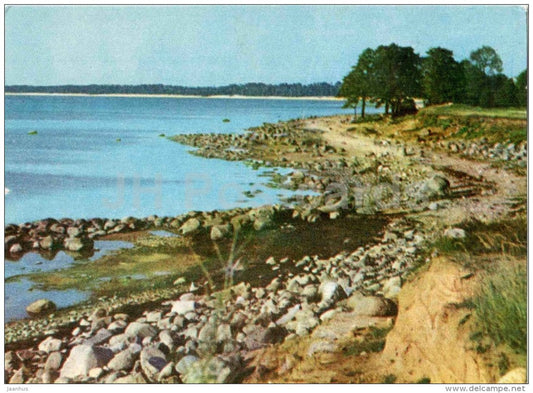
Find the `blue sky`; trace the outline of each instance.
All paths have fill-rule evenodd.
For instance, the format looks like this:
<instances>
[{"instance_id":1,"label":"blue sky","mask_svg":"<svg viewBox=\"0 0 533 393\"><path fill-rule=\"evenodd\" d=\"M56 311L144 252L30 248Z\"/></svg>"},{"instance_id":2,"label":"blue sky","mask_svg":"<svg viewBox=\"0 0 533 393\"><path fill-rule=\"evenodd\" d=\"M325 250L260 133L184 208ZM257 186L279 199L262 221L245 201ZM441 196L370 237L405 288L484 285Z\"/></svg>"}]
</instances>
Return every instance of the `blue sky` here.
<instances>
[{"instance_id":1,"label":"blue sky","mask_svg":"<svg viewBox=\"0 0 533 393\"><path fill-rule=\"evenodd\" d=\"M527 46L526 13L520 6L271 6L93 6L11 6L5 15L5 84L51 85L56 84L128 84L157 83L192 86L223 85L233 83L258 82L272 83L291 82L309 83L322 81L333 82L341 80L364 49L394 42L402 46L412 46L421 56L431 47L441 46L452 50L457 60L467 58L472 51L484 45L492 46L503 59L505 75L516 76L527 66Z\"/></svg>"}]
</instances>

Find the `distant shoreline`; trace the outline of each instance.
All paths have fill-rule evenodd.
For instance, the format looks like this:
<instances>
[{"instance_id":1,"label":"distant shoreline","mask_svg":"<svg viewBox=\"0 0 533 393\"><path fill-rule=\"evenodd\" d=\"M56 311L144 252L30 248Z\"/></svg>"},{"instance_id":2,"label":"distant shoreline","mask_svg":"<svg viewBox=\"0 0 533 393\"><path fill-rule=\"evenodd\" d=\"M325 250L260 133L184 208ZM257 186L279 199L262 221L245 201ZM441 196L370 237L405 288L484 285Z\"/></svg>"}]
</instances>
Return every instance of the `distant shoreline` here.
<instances>
[{"instance_id":1,"label":"distant shoreline","mask_svg":"<svg viewBox=\"0 0 533 393\"><path fill-rule=\"evenodd\" d=\"M30 92L24 93L20 92L5 92L4 96L61 96L84 97L110 97L133 98L194 98L217 99L249 99L282 100L302 100L325 101L342 101L345 99L331 96L304 96L300 97L280 96L255 96L233 95L211 95L207 96L195 95L182 95L160 94L98 94L76 93L50 93Z\"/></svg>"}]
</instances>

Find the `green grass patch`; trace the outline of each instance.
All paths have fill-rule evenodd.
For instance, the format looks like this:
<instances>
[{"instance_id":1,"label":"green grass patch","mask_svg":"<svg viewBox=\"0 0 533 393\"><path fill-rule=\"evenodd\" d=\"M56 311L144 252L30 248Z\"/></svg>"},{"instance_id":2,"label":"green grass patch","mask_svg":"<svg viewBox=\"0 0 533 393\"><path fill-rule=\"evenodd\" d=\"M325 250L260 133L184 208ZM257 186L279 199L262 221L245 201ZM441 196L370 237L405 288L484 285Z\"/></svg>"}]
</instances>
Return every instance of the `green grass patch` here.
<instances>
[{"instance_id":1,"label":"green grass patch","mask_svg":"<svg viewBox=\"0 0 533 393\"><path fill-rule=\"evenodd\" d=\"M457 256L461 254L478 255L485 255L495 253L519 257L523 257L527 255L527 222L525 217L517 217L519 218L510 219L488 223L484 223L474 220L466 222L457 226L464 229L467 236L463 239L456 239L442 236L435 241L433 245L439 251L447 255Z\"/></svg>"},{"instance_id":2,"label":"green grass patch","mask_svg":"<svg viewBox=\"0 0 533 393\"><path fill-rule=\"evenodd\" d=\"M474 299L475 309L475 319L482 335L488 335L496 345L506 345L516 353L524 356L527 351L527 270L524 263L510 261L506 264L503 260L496 269L488 274L481 286L477 295ZM499 368L508 368L507 364L502 363Z\"/></svg>"},{"instance_id":3,"label":"green grass patch","mask_svg":"<svg viewBox=\"0 0 533 393\"><path fill-rule=\"evenodd\" d=\"M357 356L364 352L369 353L377 352L381 352L384 348L386 340L387 335L391 328L376 328L372 327L356 340L351 342L343 347L343 354L346 356Z\"/></svg>"},{"instance_id":4,"label":"green grass patch","mask_svg":"<svg viewBox=\"0 0 533 393\"><path fill-rule=\"evenodd\" d=\"M418 113L426 115L429 114L441 116L443 115L450 116L473 117L490 117L495 118L518 119L527 119L527 108L486 108L476 107L460 104L451 104L453 105L431 106L423 109Z\"/></svg>"}]
</instances>

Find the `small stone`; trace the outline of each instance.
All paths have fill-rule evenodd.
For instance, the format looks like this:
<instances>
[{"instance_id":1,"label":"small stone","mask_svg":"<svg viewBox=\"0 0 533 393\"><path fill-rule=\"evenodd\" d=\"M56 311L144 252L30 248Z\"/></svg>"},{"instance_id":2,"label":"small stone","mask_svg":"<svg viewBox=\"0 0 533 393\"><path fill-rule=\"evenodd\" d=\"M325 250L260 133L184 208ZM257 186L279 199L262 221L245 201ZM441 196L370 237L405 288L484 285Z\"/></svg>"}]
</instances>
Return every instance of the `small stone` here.
<instances>
[{"instance_id":1,"label":"small stone","mask_svg":"<svg viewBox=\"0 0 533 393\"><path fill-rule=\"evenodd\" d=\"M444 236L447 237L455 239L462 239L466 238L466 233L464 229L458 228L449 228L444 232Z\"/></svg>"},{"instance_id":2,"label":"small stone","mask_svg":"<svg viewBox=\"0 0 533 393\"><path fill-rule=\"evenodd\" d=\"M89 377L91 378L98 379L103 373L104 372L102 368L101 367L98 367L91 369L88 374Z\"/></svg>"}]
</instances>

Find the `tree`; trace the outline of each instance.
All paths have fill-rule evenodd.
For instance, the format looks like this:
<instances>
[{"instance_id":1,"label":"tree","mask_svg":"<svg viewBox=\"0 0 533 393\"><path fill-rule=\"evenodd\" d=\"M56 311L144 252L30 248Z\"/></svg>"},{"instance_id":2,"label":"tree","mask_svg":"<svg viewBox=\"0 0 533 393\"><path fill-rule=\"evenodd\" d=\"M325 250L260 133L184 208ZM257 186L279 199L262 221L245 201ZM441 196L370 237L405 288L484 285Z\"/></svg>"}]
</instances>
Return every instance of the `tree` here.
<instances>
[{"instance_id":1,"label":"tree","mask_svg":"<svg viewBox=\"0 0 533 393\"><path fill-rule=\"evenodd\" d=\"M527 69L520 73L516 79L517 100L517 104L522 107L527 105Z\"/></svg>"},{"instance_id":2,"label":"tree","mask_svg":"<svg viewBox=\"0 0 533 393\"><path fill-rule=\"evenodd\" d=\"M490 89L488 79L484 72L467 60L461 61L461 65L465 77L464 94L460 97L459 102L474 106L488 106L490 99Z\"/></svg>"},{"instance_id":3,"label":"tree","mask_svg":"<svg viewBox=\"0 0 533 393\"><path fill-rule=\"evenodd\" d=\"M349 74L344 77L340 88L337 96L345 98L345 102L342 108L354 108L354 122L357 116L357 106L359 102L359 96L357 92L356 82L355 78L355 74L353 70Z\"/></svg>"},{"instance_id":4,"label":"tree","mask_svg":"<svg viewBox=\"0 0 533 393\"><path fill-rule=\"evenodd\" d=\"M353 107L355 112L360 99L362 101L361 116L363 119L365 116L365 110L366 102L372 95L374 87L373 75L374 57L374 51L368 47L361 54L358 59L358 63L352 67L352 71L343 79L343 82L339 91L339 96L347 98L346 99L345 107Z\"/></svg>"},{"instance_id":5,"label":"tree","mask_svg":"<svg viewBox=\"0 0 533 393\"><path fill-rule=\"evenodd\" d=\"M501 59L497 53L492 47L486 46L482 46L482 47L470 53L470 59L473 65L480 70L486 75L493 75L497 73L501 73L503 70L503 64Z\"/></svg>"},{"instance_id":6,"label":"tree","mask_svg":"<svg viewBox=\"0 0 533 393\"><path fill-rule=\"evenodd\" d=\"M427 51L428 57L423 59L422 76L422 80L424 95L429 104L439 104L452 101L456 101L461 95L465 84L463 69L459 63L454 59L452 51L438 47Z\"/></svg>"},{"instance_id":7,"label":"tree","mask_svg":"<svg viewBox=\"0 0 533 393\"><path fill-rule=\"evenodd\" d=\"M493 105L497 107L505 107L516 106L518 105L517 98L517 90L515 84L511 78L509 78L502 74L500 74L490 77L491 81L491 85L494 96Z\"/></svg>"},{"instance_id":8,"label":"tree","mask_svg":"<svg viewBox=\"0 0 533 393\"><path fill-rule=\"evenodd\" d=\"M388 46L379 46L375 52L373 72L374 76L373 81L373 91L375 99L379 102L385 104L387 114L390 105L394 116L401 114L402 102L409 100L421 95L421 60L418 54L415 53L412 47L401 47L393 43Z\"/></svg>"}]
</instances>

